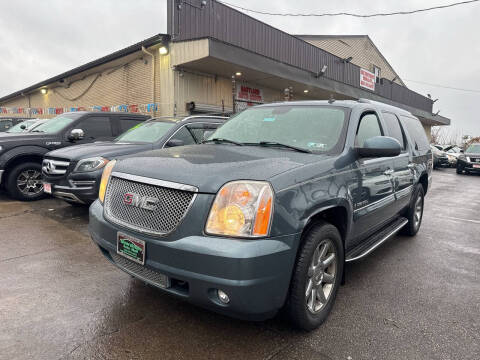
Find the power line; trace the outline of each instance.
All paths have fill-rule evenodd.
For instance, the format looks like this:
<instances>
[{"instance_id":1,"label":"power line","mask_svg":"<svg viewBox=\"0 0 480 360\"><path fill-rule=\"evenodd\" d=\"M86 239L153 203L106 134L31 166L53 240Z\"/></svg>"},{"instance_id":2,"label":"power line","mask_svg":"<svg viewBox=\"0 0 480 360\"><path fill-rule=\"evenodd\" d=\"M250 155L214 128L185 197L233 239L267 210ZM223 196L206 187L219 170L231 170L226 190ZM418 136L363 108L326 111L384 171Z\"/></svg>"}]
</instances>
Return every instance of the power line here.
<instances>
[{"instance_id":1,"label":"power line","mask_svg":"<svg viewBox=\"0 0 480 360\"><path fill-rule=\"evenodd\" d=\"M244 7L219 0L219 2L232 7L257 14L277 16L308 17L323 17L344 16L348 16L362 18L366 18L386 16L403 15L407 15L441 9L462 5L464 5L480 1L480 0L473 0L463 1L445 5L441 5L427 8L419 9L408 11L399 11L387 13L360 14L344 12L332 13L276 13L264 11L256 10L249 9Z\"/></svg>"},{"instance_id":2,"label":"power line","mask_svg":"<svg viewBox=\"0 0 480 360\"><path fill-rule=\"evenodd\" d=\"M440 88L442 88L454 90L468 92L476 93L480 93L480 90L470 89L459 88L448 86L436 84L429 83L421 81L412 80L404 79L405 81L410 82L422 84Z\"/></svg>"}]
</instances>

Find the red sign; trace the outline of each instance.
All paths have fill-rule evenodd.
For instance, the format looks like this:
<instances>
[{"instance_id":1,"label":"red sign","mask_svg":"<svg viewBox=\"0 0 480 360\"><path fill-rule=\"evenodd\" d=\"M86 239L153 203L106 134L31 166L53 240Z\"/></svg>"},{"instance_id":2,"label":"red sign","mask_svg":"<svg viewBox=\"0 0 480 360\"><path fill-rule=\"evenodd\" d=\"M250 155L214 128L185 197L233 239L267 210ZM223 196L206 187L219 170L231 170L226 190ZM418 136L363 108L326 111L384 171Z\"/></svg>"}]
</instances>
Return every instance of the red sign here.
<instances>
[{"instance_id":1,"label":"red sign","mask_svg":"<svg viewBox=\"0 0 480 360\"><path fill-rule=\"evenodd\" d=\"M256 102L263 102L263 92L261 89L252 87L245 85L241 85L237 86L237 100L240 100Z\"/></svg>"},{"instance_id":2,"label":"red sign","mask_svg":"<svg viewBox=\"0 0 480 360\"><path fill-rule=\"evenodd\" d=\"M360 69L360 86L364 88L368 89L372 91L375 91L375 74L364 69Z\"/></svg>"}]
</instances>

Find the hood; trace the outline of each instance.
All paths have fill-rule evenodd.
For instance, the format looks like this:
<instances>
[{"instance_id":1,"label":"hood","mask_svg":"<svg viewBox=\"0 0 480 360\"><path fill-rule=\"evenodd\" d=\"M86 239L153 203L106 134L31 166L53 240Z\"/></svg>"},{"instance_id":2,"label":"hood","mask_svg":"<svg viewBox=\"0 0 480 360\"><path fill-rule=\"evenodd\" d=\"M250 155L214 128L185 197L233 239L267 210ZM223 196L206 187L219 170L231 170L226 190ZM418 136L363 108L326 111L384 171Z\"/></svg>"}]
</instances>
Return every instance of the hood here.
<instances>
[{"instance_id":1,"label":"hood","mask_svg":"<svg viewBox=\"0 0 480 360\"><path fill-rule=\"evenodd\" d=\"M100 156L110 159L120 156L128 155L150 150L152 149L152 144L148 143L127 143L105 142L98 142L96 143L92 143L72 146L52 151L47 154L47 156L62 158L68 159L72 161L76 161L83 159Z\"/></svg>"},{"instance_id":2,"label":"hood","mask_svg":"<svg viewBox=\"0 0 480 360\"><path fill-rule=\"evenodd\" d=\"M284 149L272 148L265 148L256 146L210 145L194 145L151 151L122 159L115 166L114 171L196 186L202 193L215 193L227 182L237 180L267 180L286 171L317 161L324 156L297 152Z\"/></svg>"},{"instance_id":3,"label":"hood","mask_svg":"<svg viewBox=\"0 0 480 360\"><path fill-rule=\"evenodd\" d=\"M480 158L480 153L469 153L465 152L467 153L460 154L465 156L468 157Z\"/></svg>"}]
</instances>

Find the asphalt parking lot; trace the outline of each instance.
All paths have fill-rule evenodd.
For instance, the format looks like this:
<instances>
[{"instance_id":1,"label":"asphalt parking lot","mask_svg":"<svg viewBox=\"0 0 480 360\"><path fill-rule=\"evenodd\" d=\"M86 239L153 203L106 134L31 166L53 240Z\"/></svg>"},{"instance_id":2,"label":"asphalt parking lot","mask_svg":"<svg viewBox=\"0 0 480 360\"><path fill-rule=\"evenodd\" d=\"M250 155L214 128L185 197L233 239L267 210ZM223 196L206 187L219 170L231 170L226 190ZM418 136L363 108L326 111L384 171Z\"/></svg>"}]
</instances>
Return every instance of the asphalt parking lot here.
<instances>
[{"instance_id":1,"label":"asphalt parking lot","mask_svg":"<svg viewBox=\"0 0 480 360\"><path fill-rule=\"evenodd\" d=\"M396 236L365 260L347 265L346 284L340 289L333 312L325 324L313 333L294 332L280 317L260 323L238 321L205 311L161 292L125 274L106 261L90 240L87 232L88 212L86 208L73 207L51 198L34 203L20 203L0 195L0 359L293 359L480 359L480 176L456 175L452 169L441 169L434 172L434 183L427 197L422 228L416 239Z\"/></svg>"}]
</instances>

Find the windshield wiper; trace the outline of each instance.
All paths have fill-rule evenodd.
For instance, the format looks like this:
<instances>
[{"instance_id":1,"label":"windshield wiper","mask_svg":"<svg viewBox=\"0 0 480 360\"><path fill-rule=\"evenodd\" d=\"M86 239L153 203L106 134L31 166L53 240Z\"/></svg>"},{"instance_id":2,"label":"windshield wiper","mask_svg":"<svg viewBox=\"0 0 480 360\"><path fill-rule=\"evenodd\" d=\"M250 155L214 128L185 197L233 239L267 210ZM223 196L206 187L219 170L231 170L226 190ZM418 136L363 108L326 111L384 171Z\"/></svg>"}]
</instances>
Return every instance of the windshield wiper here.
<instances>
[{"instance_id":1,"label":"windshield wiper","mask_svg":"<svg viewBox=\"0 0 480 360\"><path fill-rule=\"evenodd\" d=\"M233 144L239 146L243 146L244 144L242 143L227 139L223 138L212 138L214 139L209 139L202 142L202 144L210 142L221 143L228 143Z\"/></svg>"},{"instance_id":2,"label":"windshield wiper","mask_svg":"<svg viewBox=\"0 0 480 360\"><path fill-rule=\"evenodd\" d=\"M40 130L33 130L29 132L36 132L43 133L46 131Z\"/></svg>"},{"instance_id":3,"label":"windshield wiper","mask_svg":"<svg viewBox=\"0 0 480 360\"><path fill-rule=\"evenodd\" d=\"M277 147L281 147L304 153L312 153L312 151L307 149L302 148L290 145L277 142L269 141L261 141L258 143L247 143L246 145L260 146L264 146L266 147L270 146Z\"/></svg>"}]
</instances>

